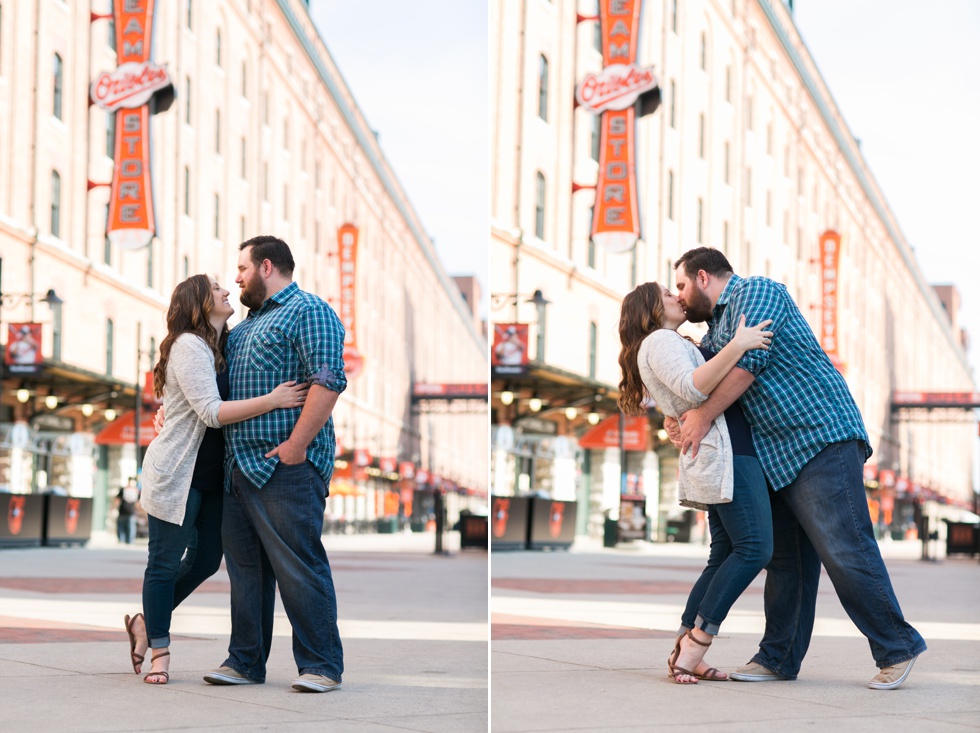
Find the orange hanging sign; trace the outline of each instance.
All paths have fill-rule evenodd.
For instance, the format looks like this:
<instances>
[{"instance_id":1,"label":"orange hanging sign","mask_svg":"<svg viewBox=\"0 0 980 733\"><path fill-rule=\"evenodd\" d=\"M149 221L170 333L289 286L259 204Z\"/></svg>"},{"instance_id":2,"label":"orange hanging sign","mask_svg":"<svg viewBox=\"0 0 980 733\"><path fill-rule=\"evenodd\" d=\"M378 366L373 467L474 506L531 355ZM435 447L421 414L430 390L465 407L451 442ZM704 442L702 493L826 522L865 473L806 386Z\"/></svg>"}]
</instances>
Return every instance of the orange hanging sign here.
<instances>
[{"instance_id":1,"label":"orange hanging sign","mask_svg":"<svg viewBox=\"0 0 980 733\"><path fill-rule=\"evenodd\" d=\"M599 0L599 15L604 67L599 74L587 74L576 90L576 100L579 105L601 116L600 129L600 159L591 236L595 243L611 252L620 253L631 250L640 236L640 229L635 166L635 105L640 96L659 87L652 69L636 65L641 0Z\"/></svg>"},{"instance_id":2,"label":"orange hanging sign","mask_svg":"<svg viewBox=\"0 0 980 733\"><path fill-rule=\"evenodd\" d=\"M114 71L101 73L91 85L90 95L93 102L107 111L116 114L115 165L111 187L107 232L110 242L125 249L138 249L148 245L155 233L155 226L149 148L149 102L155 93L173 84L166 67L160 67L150 60L153 25L154 0L113 0L113 12L117 34L117 67Z\"/></svg>"},{"instance_id":3,"label":"orange hanging sign","mask_svg":"<svg viewBox=\"0 0 980 733\"><path fill-rule=\"evenodd\" d=\"M348 223L338 228L338 238L340 269L340 310L339 315L346 331L344 353L345 371L349 379L356 377L363 369L364 359L357 348L356 339L356 264L357 260L358 228Z\"/></svg>"},{"instance_id":4,"label":"orange hanging sign","mask_svg":"<svg viewBox=\"0 0 980 733\"><path fill-rule=\"evenodd\" d=\"M841 235L833 230L827 230L820 236L819 245L820 249L821 291L822 306L820 340L821 346L838 369L843 373L843 365L840 359L839 349L838 318L839 263L841 244Z\"/></svg>"}]
</instances>

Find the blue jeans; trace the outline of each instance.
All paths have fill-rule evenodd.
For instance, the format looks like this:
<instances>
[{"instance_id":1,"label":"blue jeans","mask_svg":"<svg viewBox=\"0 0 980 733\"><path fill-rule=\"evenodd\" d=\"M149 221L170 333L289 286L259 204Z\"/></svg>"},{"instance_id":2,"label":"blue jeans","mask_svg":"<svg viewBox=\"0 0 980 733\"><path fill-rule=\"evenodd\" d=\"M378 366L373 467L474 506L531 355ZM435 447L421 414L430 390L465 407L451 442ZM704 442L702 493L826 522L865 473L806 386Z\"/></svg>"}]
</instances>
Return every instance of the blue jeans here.
<instances>
[{"instance_id":1,"label":"blue jeans","mask_svg":"<svg viewBox=\"0 0 980 733\"><path fill-rule=\"evenodd\" d=\"M219 569L222 557L221 524L223 496L220 491L201 491L192 487L189 493L183 522L180 526L148 515L149 542L147 567L144 575L143 592L143 606L150 648L161 648L170 646L169 634L173 610L202 583Z\"/></svg>"},{"instance_id":2,"label":"blue jeans","mask_svg":"<svg viewBox=\"0 0 980 733\"><path fill-rule=\"evenodd\" d=\"M136 514L126 515L120 514L117 519L117 537L118 541L130 545L135 537L136 529Z\"/></svg>"},{"instance_id":3,"label":"blue jeans","mask_svg":"<svg viewBox=\"0 0 980 733\"><path fill-rule=\"evenodd\" d=\"M322 541L326 485L310 462L294 465L278 464L271 478L261 489L249 482L237 467L233 470L230 492L225 498L222 533L231 588L232 629L228 657L224 664L255 682L264 682L272 639L276 582L293 632L293 656L300 674L320 674L341 682L343 670L343 651L337 623L337 603L330 567Z\"/></svg>"},{"instance_id":4,"label":"blue jeans","mask_svg":"<svg viewBox=\"0 0 980 733\"><path fill-rule=\"evenodd\" d=\"M792 483L771 495L775 555L767 569L765 595L766 629L754 661L789 680L797 677L812 634L821 561L825 567L845 611L868 640L876 666L885 667L905 661L925 652L926 644L918 632L905 621L880 554L869 515L863 479L864 445L859 440L830 444L806 464Z\"/></svg>"},{"instance_id":5,"label":"blue jeans","mask_svg":"<svg viewBox=\"0 0 980 733\"><path fill-rule=\"evenodd\" d=\"M718 635L720 626L734 603L769 561L773 550L773 536L767 484L761 465L755 457L735 455L734 460L734 489L732 502L712 505L708 512L711 541L707 565L692 589L681 619L681 633L696 626L710 635Z\"/></svg>"}]
</instances>

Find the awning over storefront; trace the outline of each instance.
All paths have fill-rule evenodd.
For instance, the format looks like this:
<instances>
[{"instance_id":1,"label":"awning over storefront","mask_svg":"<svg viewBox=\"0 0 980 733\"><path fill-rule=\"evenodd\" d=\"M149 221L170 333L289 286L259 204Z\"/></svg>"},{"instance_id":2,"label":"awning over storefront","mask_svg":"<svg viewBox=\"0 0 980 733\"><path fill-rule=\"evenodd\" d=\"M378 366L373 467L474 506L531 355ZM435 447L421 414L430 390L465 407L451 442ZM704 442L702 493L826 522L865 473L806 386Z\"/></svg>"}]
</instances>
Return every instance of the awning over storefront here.
<instances>
[{"instance_id":1,"label":"awning over storefront","mask_svg":"<svg viewBox=\"0 0 980 733\"><path fill-rule=\"evenodd\" d=\"M95 442L100 445L123 445L134 444L136 436L135 423L135 411L131 411L110 422L96 437ZM142 412L140 430L140 445L146 448L157 434L153 422L155 413L151 411Z\"/></svg>"}]
</instances>

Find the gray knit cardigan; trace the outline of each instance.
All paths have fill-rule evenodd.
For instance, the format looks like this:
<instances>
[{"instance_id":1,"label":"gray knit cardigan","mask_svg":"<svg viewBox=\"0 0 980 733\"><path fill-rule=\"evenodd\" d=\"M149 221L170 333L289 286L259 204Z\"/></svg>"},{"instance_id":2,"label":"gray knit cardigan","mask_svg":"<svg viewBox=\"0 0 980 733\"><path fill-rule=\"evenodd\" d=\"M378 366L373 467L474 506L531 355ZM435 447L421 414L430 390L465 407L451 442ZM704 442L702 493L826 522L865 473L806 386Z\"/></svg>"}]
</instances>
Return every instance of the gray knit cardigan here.
<instances>
[{"instance_id":1,"label":"gray knit cardigan","mask_svg":"<svg viewBox=\"0 0 980 733\"><path fill-rule=\"evenodd\" d=\"M141 503L148 514L164 521L180 525L183 521L197 455L207 427L219 428L218 412L222 402L217 387L214 355L207 343L197 335L186 333L179 336L172 345L167 366L163 402L166 419L161 432L150 444L144 457Z\"/></svg>"},{"instance_id":2,"label":"gray knit cardigan","mask_svg":"<svg viewBox=\"0 0 980 733\"><path fill-rule=\"evenodd\" d=\"M694 386L693 371L705 361L699 350L689 341L671 329L659 329L645 338L638 351L638 365L642 381L647 391L665 415L678 418L686 411L696 408L708 397ZM678 494L681 505L704 510L710 505L731 502L733 494L733 458L731 442L724 413L715 419L700 445L697 457L691 459L690 452L681 455L679 461Z\"/></svg>"}]
</instances>

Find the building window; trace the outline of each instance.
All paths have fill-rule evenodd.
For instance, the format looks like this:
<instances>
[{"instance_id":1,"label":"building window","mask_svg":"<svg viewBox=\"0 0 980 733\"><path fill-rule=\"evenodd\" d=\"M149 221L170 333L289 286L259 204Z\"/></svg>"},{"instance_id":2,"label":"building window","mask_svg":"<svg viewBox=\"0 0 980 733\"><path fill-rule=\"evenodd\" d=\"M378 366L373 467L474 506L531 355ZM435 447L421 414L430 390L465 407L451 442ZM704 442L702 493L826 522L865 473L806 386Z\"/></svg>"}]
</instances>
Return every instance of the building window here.
<instances>
[{"instance_id":1,"label":"building window","mask_svg":"<svg viewBox=\"0 0 980 733\"><path fill-rule=\"evenodd\" d=\"M221 239L220 230L220 195L215 192L214 199L214 239Z\"/></svg>"},{"instance_id":2,"label":"building window","mask_svg":"<svg viewBox=\"0 0 980 733\"><path fill-rule=\"evenodd\" d=\"M193 22L193 4L192 0L187 0L187 29L192 31L193 27L192 20Z\"/></svg>"},{"instance_id":3,"label":"building window","mask_svg":"<svg viewBox=\"0 0 980 733\"><path fill-rule=\"evenodd\" d=\"M103 254L105 265L111 265L111 242L108 235L109 213L109 206L107 203L105 211L105 222L106 224L104 232L104 249Z\"/></svg>"},{"instance_id":4,"label":"building window","mask_svg":"<svg viewBox=\"0 0 980 733\"><path fill-rule=\"evenodd\" d=\"M221 115L220 110L216 110L215 115L215 152L220 155L221 152Z\"/></svg>"},{"instance_id":5,"label":"building window","mask_svg":"<svg viewBox=\"0 0 980 733\"><path fill-rule=\"evenodd\" d=\"M187 279L189 275L189 258L185 255L182 260L182 265L183 279Z\"/></svg>"},{"instance_id":6,"label":"building window","mask_svg":"<svg viewBox=\"0 0 980 733\"><path fill-rule=\"evenodd\" d=\"M245 231L246 229L246 220L244 216L240 216L240 242L246 241Z\"/></svg>"},{"instance_id":7,"label":"building window","mask_svg":"<svg viewBox=\"0 0 980 733\"><path fill-rule=\"evenodd\" d=\"M697 200L697 241L699 244L703 244L703 199L699 197Z\"/></svg>"},{"instance_id":8,"label":"building window","mask_svg":"<svg viewBox=\"0 0 980 733\"><path fill-rule=\"evenodd\" d=\"M670 101L669 124L672 129L676 129L676 85L674 80L671 80L669 85Z\"/></svg>"},{"instance_id":9,"label":"building window","mask_svg":"<svg viewBox=\"0 0 980 733\"><path fill-rule=\"evenodd\" d=\"M54 54L53 73L53 116L60 120L62 119L63 74L63 64L61 56L58 53Z\"/></svg>"},{"instance_id":10,"label":"building window","mask_svg":"<svg viewBox=\"0 0 980 733\"><path fill-rule=\"evenodd\" d=\"M56 171L52 171L51 178L51 204L50 227L50 233L55 237L60 237L60 211L61 181L60 174Z\"/></svg>"},{"instance_id":11,"label":"building window","mask_svg":"<svg viewBox=\"0 0 980 733\"><path fill-rule=\"evenodd\" d=\"M189 167L185 165L184 170L184 213L186 216L190 216L190 205L191 195L190 188L191 184Z\"/></svg>"},{"instance_id":12,"label":"building window","mask_svg":"<svg viewBox=\"0 0 980 733\"><path fill-rule=\"evenodd\" d=\"M191 81L189 77L185 77L185 123L190 126L191 122Z\"/></svg>"},{"instance_id":13,"label":"building window","mask_svg":"<svg viewBox=\"0 0 980 733\"><path fill-rule=\"evenodd\" d=\"M753 130L753 96L749 95L746 101L745 116L746 130Z\"/></svg>"},{"instance_id":14,"label":"building window","mask_svg":"<svg viewBox=\"0 0 980 733\"><path fill-rule=\"evenodd\" d=\"M783 237L782 239L783 243L788 244L789 238L789 209L783 211Z\"/></svg>"},{"instance_id":15,"label":"building window","mask_svg":"<svg viewBox=\"0 0 980 733\"><path fill-rule=\"evenodd\" d=\"M548 95L548 85L549 63L545 56L541 55L539 59L539 97L538 114L541 119L547 121Z\"/></svg>"},{"instance_id":16,"label":"building window","mask_svg":"<svg viewBox=\"0 0 980 733\"><path fill-rule=\"evenodd\" d=\"M269 111L270 107L269 102L269 92L265 91L262 98L263 108L263 122L267 127L269 124Z\"/></svg>"},{"instance_id":17,"label":"building window","mask_svg":"<svg viewBox=\"0 0 980 733\"><path fill-rule=\"evenodd\" d=\"M221 33L220 29L216 30L215 51L215 60L216 66L220 68L222 65L222 40Z\"/></svg>"},{"instance_id":18,"label":"building window","mask_svg":"<svg viewBox=\"0 0 980 733\"><path fill-rule=\"evenodd\" d=\"M151 241L147 248L147 261L146 282L146 286L151 289L153 285L154 257L153 256L153 245Z\"/></svg>"},{"instance_id":19,"label":"building window","mask_svg":"<svg viewBox=\"0 0 980 733\"><path fill-rule=\"evenodd\" d=\"M155 364L156 358L156 354L157 350L155 337L150 337L149 342L149 355L151 364Z\"/></svg>"},{"instance_id":20,"label":"building window","mask_svg":"<svg viewBox=\"0 0 980 733\"><path fill-rule=\"evenodd\" d=\"M726 184L730 184L730 144L727 140L724 144L724 160L723 164L724 176L724 181Z\"/></svg>"},{"instance_id":21,"label":"building window","mask_svg":"<svg viewBox=\"0 0 980 733\"><path fill-rule=\"evenodd\" d=\"M537 238L543 240L545 232L544 226L545 218L545 208L546 186L544 175L540 172L537 172L536 177L535 223L535 234Z\"/></svg>"},{"instance_id":22,"label":"building window","mask_svg":"<svg viewBox=\"0 0 980 733\"><path fill-rule=\"evenodd\" d=\"M107 113L106 126L106 156L113 160L114 158L116 127L116 112L115 111Z\"/></svg>"},{"instance_id":23,"label":"building window","mask_svg":"<svg viewBox=\"0 0 980 733\"><path fill-rule=\"evenodd\" d=\"M284 149L288 151L290 147L289 120L288 114L284 120L283 127L283 145Z\"/></svg>"},{"instance_id":24,"label":"building window","mask_svg":"<svg viewBox=\"0 0 980 733\"><path fill-rule=\"evenodd\" d=\"M667 218L674 221L674 176L673 171L668 171L667 200Z\"/></svg>"},{"instance_id":25,"label":"building window","mask_svg":"<svg viewBox=\"0 0 980 733\"><path fill-rule=\"evenodd\" d=\"M588 373L590 378L595 379L597 367L597 338L598 328L596 323L593 321L589 323L589 369Z\"/></svg>"},{"instance_id":26,"label":"building window","mask_svg":"<svg viewBox=\"0 0 980 733\"><path fill-rule=\"evenodd\" d=\"M116 30L114 18L110 17L107 23L107 34L106 39L108 48L115 52L117 51L116 46Z\"/></svg>"},{"instance_id":27,"label":"building window","mask_svg":"<svg viewBox=\"0 0 980 733\"><path fill-rule=\"evenodd\" d=\"M241 95L243 98L247 98L247 62L243 60L241 68Z\"/></svg>"},{"instance_id":28,"label":"building window","mask_svg":"<svg viewBox=\"0 0 980 733\"><path fill-rule=\"evenodd\" d=\"M705 120L704 113L699 113L699 156L702 160L705 159Z\"/></svg>"},{"instance_id":29,"label":"building window","mask_svg":"<svg viewBox=\"0 0 980 733\"><path fill-rule=\"evenodd\" d=\"M114 325L112 319L107 319L106 324L106 375L111 376L113 372L113 357L114 335Z\"/></svg>"},{"instance_id":30,"label":"building window","mask_svg":"<svg viewBox=\"0 0 980 733\"><path fill-rule=\"evenodd\" d=\"M700 35L700 68L705 71L707 71L707 44L706 33L702 32Z\"/></svg>"},{"instance_id":31,"label":"building window","mask_svg":"<svg viewBox=\"0 0 980 733\"><path fill-rule=\"evenodd\" d=\"M725 99L727 102L731 102L732 82L732 69L730 64L726 66L725 79Z\"/></svg>"},{"instance_id":32,"label":"building window","mask_svg":"<svg viewBox=\"0 0 980 733\"><path fill-rule=\"evenodd\" d=\"M784 177L788 178L790 174L790 146L788 142L784 148L784 160L783 173Z\"/></svg>"},{"instance_id":33,"label":"building window","mask_svg":"<svg viewBox=\"0 0 980 733\"><path fill-rule=\"evenodd\" d=\"M594 28L593 41L595 50L602 54L603 49L601 25L598 20L593 23Z\"/></svg>"},{"instance_id":34,"label":"building window","mask_svg":"<svg viewBox=\"0 0 980 733\"><path fill-rule=\"evenodd\" d=\"M752 207L752 173L751 168L746 168L745 185L745 196L746 206Z\"/></svg>"},{"instance_id":35,"label":"building window","mask_svg":"<svg viewBox=\"0 0 980 733\"><path fill-rule=\"evenodd\" d=\"M766 196L766 210L765 221L767 227L771 227L772 223L772 192L767 189Z\"/></svg>"},{"instance_id":36,"label":"building window","mask_svg":"<svg viewBox=\"0 0 980 733\"><path fill-rule=\"evenodd\" d=\"M723 224L723 253L727 256L728 252L729 240L729 224L726 220Z\"/></svg>"},{"instance_id":37,"label":"building window","mask_svg":"<svg viewBox=\"0 0 980 733\"><path fill-rule=\"evenodd\" d=\"M590 268L595 269L596 265L596 246L591 234L593 228L595 215L595 206L593 205L590 209L589 230L587 256L587 263Z\"/></svg>"},{"instance_id":38,"label":"building window","mask_svg":"<svg viewBox=\"0 0 980 733\"><path fill-rule=\"evenodd\" d=\"M283 191L283 219L288 222L290 217L289 215L290 207L289 187L288 184L284 184Z\"/></svg>"},{"instance_id":39,"label":"building window","mask_svg":"<svg viewBox=\"0 0 980 733\"><path fill-rule=\"evenodd\" d=\"M240 151L241 149L240 162L240 174L242 179L246 179L246 158L247 152L246 143L246 139L244 136L241 138Z\"/></svg>"},{"instance_id":40,"label":"building window","mask_svg":"<svg viewBox=\"0 0 980 733\"><path fill-rule=\"evenodd\" d=\"M766 154L771 157L773 153L773 123L771 118L766 127Z\"/></svg>"},{"instance_id":41,"label":"building window","mask_svg":"<svg viewBox=\"0 0 980 733\"><path fill-rule=\"evenodd\" d=\"M601 115L592 115L591 152L592 159L597 162L600 160L600 149L601 135L600 131L601 127Z\"/></svg>"},{"instance_id":42,"label":"building window","mask_svg":"<svg viewBox=\"0 0 980 733\"><path fill-rule=\"evenodd\" d=\"M671 0L671 28L675 35L678 31L678 5L677 0Z\"/></svg>"},{"instance_id":43,"label":"building window","mask_svg":"<svg viewBox=\"0 0 980 733\"><path fill-rule=\"evenodd\" d=\"M269 199L269 180L268 163L263 161L263 201L268 203Z\"/></svg>"},{"instance_id":44,"label":"building window","mask_svg":"<svg viewBox=\"0 0 980 733\"><path fill-rule=\"evenodd\" d=\"M315 164L315 182L315 190L320 190L321 186L321 165L318 159Z\"/></svg>"}]
</instances>

